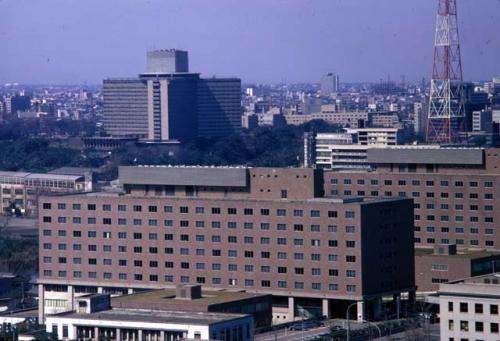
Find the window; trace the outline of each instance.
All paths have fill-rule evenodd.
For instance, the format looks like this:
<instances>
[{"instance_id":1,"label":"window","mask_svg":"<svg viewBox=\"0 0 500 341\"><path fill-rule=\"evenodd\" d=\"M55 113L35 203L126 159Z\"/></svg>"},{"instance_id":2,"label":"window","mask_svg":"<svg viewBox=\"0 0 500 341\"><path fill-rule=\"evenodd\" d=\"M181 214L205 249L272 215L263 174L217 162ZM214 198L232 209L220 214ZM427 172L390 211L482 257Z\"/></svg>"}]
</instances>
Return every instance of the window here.
<instances>
[{"instance_id":1,"label":"window","mask_svg":"<svg viewBox=\"0 0 500 341\"><path fill-rule=\"evenodd\" d=\"M499 333L499 323L490 323L490 331L491 333L495 333L495 334Z\"/></svg>"},{"instance_id":2,"label":"window","mask_svg":"<svg viewBox=\"0 0 500 341\"><path fill-rule=\"evenodd\" d=\"M211 210L212 214L221 214L221 209L217 207L213 207Z\"/></svg>"},{"instance_id":3,"label":"window","mask_svg":"<svg viewBox=\"0 0 500 341\"><path fill-rule=\"evenodd\" d=\"M490 307L490 314L493 315L498 315L498 305L494 304L491 304Z\"/></svg>"},{"instance_id":4,"label":"window","mask_svg":"<svg viewBox=\"0 0 500 341\"><path fill-rule=\"evenodd\" d=\"M460 312L465 313L469 312L468 311L468 303L460 302L459 308L460 306Z\"/></svg>"}]
</instances>

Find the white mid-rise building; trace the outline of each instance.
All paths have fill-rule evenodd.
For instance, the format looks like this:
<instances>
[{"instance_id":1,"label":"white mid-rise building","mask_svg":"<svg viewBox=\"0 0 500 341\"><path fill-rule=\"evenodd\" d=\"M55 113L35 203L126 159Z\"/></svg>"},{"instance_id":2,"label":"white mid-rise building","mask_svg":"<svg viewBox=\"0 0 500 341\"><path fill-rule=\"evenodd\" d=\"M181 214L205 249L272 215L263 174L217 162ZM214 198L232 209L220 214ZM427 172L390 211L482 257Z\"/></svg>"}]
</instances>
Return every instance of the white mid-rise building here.
<instances>
[{"instance_id":1,"label":"white mid-rise building","mask_svg":"<svg viewBox=\"0 0 500 341\"><path fill-rule=\"evenodd\" d=\"M483 340L495 341L500 339L500 334L499 330L500 320L499 310L500 302L500 273L492 274L469 278L440 285L439 293L440 315L440 330L441 340L452 341L459 341L468 340L472 341Z\"/></svg>"}]
</instances>

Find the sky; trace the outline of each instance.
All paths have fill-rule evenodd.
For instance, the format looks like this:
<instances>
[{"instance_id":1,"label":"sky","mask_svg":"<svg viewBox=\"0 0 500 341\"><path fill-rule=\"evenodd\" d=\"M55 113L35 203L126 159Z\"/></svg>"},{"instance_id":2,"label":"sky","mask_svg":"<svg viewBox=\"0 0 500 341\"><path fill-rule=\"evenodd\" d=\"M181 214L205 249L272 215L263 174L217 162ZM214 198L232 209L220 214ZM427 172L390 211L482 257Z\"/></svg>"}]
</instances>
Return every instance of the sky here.
<instances>
[{"instance_id":1,"label":"sky","mask_svg":"<svg viewBox=\"0 0 500 341\"><path fill-rule=\"evenodd\" d=\"M37 84L98 84L108 77L134 76L145 69L146 50L173 48L189 50L190 72L200 72L204 76L238 76L245 82L279 83L318 82L321 76L329 72L339 73L342 82L375 81L389 78L399 81L404 74L408 81L417 81L431 76L436 9L436 0L0 0L0 83L13 82ZM458 0L458 6L464 80L487 80L500 75L500 0Z\"/></svg>"}]
</instances>

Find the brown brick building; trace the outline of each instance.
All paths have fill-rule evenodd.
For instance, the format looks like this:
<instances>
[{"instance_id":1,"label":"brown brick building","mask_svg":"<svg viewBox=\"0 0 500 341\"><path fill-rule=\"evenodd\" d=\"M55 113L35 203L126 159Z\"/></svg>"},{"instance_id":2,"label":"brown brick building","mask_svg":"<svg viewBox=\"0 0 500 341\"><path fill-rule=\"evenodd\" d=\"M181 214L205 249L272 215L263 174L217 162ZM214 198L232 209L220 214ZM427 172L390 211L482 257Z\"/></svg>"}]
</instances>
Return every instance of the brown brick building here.
<instances>
[{"instance_id":1,"label":"brown brick building","mask_svg":"<svg viewBox=\"0 0 500 341\"><path fill-rule=\"evenodd\" d=\"M40 205L40 314L53 313L73 309L75 295L96 292L122 294L147 289L171 287L180 284L200 284L209 290L244 290L251 292L274 294L275 299L274 319L291 320L297 314L311 314L344 316L348 304L357 302L358 319L380 316L382 296L414 291L413 204L409 199L392 199L328 198L324 196L323 171L308 169L161 167L121 167L120 180L125 193L92 193L41 197Z\"/></svg>"},{"instance_id":2,"label":"brown brick building","mask_svg":"<svg viewBox=\"0 0 500 341\"><path fill-rule=\"evenodd\" d=\"M470 276L472 272L471 262L465 262L466 258L477 258L477 251L488 251L494 254L500 250L500 234L497 228L500 221L500 211L497 206L500 184L500 149L442 148L438 149L401 147L388 149L370 149L367 153L367 160L370 165L370 170L353 172L325 171L325 190L328 195L363 196L378 198L412 198L414 202L414 211L415 247L433 250L435 246L456 244L458 249L457 255L439 255L439 262L432 262L432 252L423 252L416 260L416 268L430 276L416 277L419 291L437 290L440 281L456 279L464 272ZM438 277L433 269L437 264L449 270L440 272ZM492 271L493 262L488 262L483 271ZM463 264L469 264L463 269Z\"/></svg>"}]
</instances>

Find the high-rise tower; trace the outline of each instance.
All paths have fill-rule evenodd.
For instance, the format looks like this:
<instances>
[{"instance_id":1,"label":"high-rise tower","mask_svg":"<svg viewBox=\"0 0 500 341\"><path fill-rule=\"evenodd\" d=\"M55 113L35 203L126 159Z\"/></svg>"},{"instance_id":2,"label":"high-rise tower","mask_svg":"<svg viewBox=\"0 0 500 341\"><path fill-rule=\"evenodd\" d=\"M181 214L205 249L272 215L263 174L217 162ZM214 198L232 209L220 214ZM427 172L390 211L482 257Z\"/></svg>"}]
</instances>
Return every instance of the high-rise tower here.
<instances>
[{"instance_id":1,"label":"high-rise tower","mask_svg":"<svg viewBox=\"0 0 500 341\"><path fill-rule=\"evenodd\" d=\"M438 0L434 53L433 70L430 93L427 132L426 136L429 143L450 144L460 143L460 132L465 130L465 99L462 80L462 71L459 38L456 0Z\"/></svg>"}]
</instances>

